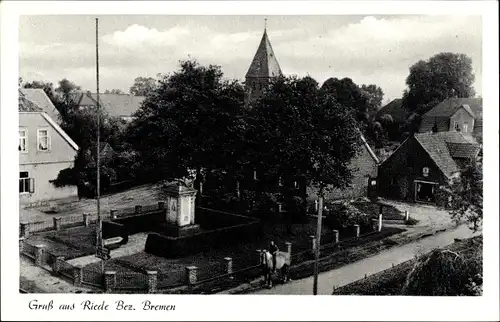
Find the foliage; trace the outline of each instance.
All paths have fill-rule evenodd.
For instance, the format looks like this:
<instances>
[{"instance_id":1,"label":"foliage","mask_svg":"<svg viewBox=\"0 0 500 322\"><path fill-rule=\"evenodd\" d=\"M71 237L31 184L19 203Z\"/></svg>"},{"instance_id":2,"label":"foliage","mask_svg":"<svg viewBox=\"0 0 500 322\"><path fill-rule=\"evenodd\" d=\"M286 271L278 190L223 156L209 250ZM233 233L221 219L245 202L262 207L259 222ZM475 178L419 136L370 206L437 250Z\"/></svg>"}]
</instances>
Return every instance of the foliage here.
<instances>
[{"instance_id":1,"label":"foliage","mask_svg":"<svg viewBox=\"0 0 500 322\"><path fill-rule=\"evenodd\" d=\"M368 102L370 98L375 107L378 101L378 90L375 85L365 86L364 91L349 78L338 79L336 78L328 78L323 84L321 88L321 92L328 93L334 97L339 104L347 108L352 108L355 112L357 120L363 122L368 120ZM370 95L366 94L370 93Z\"/></svg>"},{"instance_id":2,"label":"foliage","mask_svg":"<svg viewBox=\"0 0 500 322\"><path fill-rule=\"evenodd\" d=\"M138 96L147 96L155 91L157 86L157 80L151 77L138 77L134 79L134 84L131 86L129 91L131 95Z\"/></svg>"},{"instance_id":3,"label":"foliage","mask_svg":"<svg viewBox=\"0 0 500 322\"><path fill-rule=\"evenodd\" d=\"M364 213L359 210L349 202L343 202L339 204L331 205L331 208L324 212L326 217L325 221L325 225L332 229L344 229L349 228L356 224L362 226L366 226L370 225L370 216Z\"/></svg>"},{"instance_id":4,"label":"foliage","mask_svg":"<svg viewBox=\"0 0 500 322\"><path fill-rule=\"evenodd\" d=\"M472 161L467 164L459 177L454 179L451 183L440 188L437 192L437 198L440 204L446 208L450 213L454 221L458 223L464 220L468 223L475 232L482 227L483 211L483 180L482 163L479 161Z\"/></svg>"},{"instance_id":5,"label":"foliage","mask_svg":"<svg viewBox=\"0 0 500 322\"><path fill-rule=\"evenodd\" d=\"M382 89L378 86L373 84L367 85L361 85L361 90L362 94L366 97L367 109L368 114L370 119L373 119L378 111L381 107L382 102L384 94Z\"/></svg>"},{"instance_id":6,"label":"foliage","mask_svg":"<svg viewBox=\"0 0 500 322\"><path fill-rule=\"evenodd\" d=\"M412 111L422 115L443 100L450 97L473 97L475 93L473 86L475 78L472 67L472 60L466 54L458 54L443 52L431 57L427 61L421 60L410 67L410 73L406 80L408 88L404 93L403 98L403 105Z\"/></svg>"},{"instance_id":7,"label":"foliage","mask_svg":"<svg viewBox=\"0 0 500 322\"><path fill-rule=\"evenodd\" d=\"M353 111L338 103L328 91L320 91L317 82L309 77L300 78L294 77L280 77L271 82L270 87L250 112L248 141L246 143L253 164L257 164L259 169L264 169L267 176L274 177L283 176L301 178L306 182L321 189L332 188L342 188L348 185L351 179L350 161L357 153L359 134Z\"/></svg>"},{"instance_id":8,"label":"foliage","mask_svg":"<svg viewBox=\"0 0 500 322\"><path fill-rule=\"evenodd\" d=\"M190 176L190 170L196 170L196 181L201 180L202 171L223 170L232 172L242 150L241 139L245 130L245 123L242 117L243 109L243 89L239 83L225 80L219 66L201 66L195 61L183 61L178 71L161 79L158 86L147 97L141 108L136 114L136 119L129 130L130 142L139 154L145 175L153 179L163 178L168 180Z\"/></svg>"},{"instance_id":9,"label":"foliage","mask_svg":"<svg viewBox=\"0 0 500 322\"><path fill-rule=\"evenodd\" d=\"M466 296L481 295L482 291L482 239L471 240L472 246L465 250L465 254L448 249L436 249L418 259L408 276L402 292L405 295L446 296L458 296L462 295Z\"/></svg>"},{"instance_id":10,"label":"foliage","mask_svg":"<svg viewBox=\"0 0 500 322\"><path fill-rule=\"evenodd\" d=\"M119 89L114 89L110 90L106 90L105 89L104 94L124 94L123 91L122 91Z\"/></svg>"},{"instance_id":11,"label":"foliage","mask_svg":"<svg viewBox=\"0 0 500 322\"><path fill-rule=\"evenodd\" d=\"M55 90L53 84L48 82L39 81L35 81L27 82L23 84L21 78L21 83L23 88L43 89L46 94L53 103L56 101L55 94Z\"/></svg>"}]
</instances>

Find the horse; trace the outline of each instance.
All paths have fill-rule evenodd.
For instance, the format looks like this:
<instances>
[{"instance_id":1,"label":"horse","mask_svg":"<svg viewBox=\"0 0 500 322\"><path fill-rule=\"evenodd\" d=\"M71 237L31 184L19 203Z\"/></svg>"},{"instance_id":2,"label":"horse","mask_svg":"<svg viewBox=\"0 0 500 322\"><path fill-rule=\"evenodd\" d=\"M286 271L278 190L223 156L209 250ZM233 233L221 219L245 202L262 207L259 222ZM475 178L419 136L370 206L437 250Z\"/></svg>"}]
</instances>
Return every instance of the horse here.
<instances>
[{"instance_id":1,"label":"horse","mask_svg":"<svg viewBox=\"0 0 500 322\"><path fill-rule=\"evenodd\" d=\"M272 288L273 259L272 255L269 251L265 250L261 250L260 257L260 263L263 269L264 281L268 288ZM276 258L276 271L278 272L282 282L285 283L289 280L288 276L290 265L290 255L285 252L278 251Z\"/></svg>"}]
</instances>

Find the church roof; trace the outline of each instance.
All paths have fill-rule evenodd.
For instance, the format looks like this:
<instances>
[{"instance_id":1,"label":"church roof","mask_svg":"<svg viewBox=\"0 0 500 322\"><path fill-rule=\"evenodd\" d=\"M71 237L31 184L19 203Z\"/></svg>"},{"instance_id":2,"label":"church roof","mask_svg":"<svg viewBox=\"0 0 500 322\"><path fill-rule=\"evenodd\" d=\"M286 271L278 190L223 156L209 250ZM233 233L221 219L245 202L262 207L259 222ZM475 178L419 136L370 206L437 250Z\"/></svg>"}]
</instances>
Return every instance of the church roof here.
<instances>
[{"instance_id":1,"label":"church roof","mask_svg":"<svg viewBox=\"0 0 500 322\"><path fill-rule=\"evenodd\" d=\"M246 75L246 78L265 78L281 76L282 74L279 64L274 53L269 39L266 30L265 30L256 53Z\"/></svg>"}]
</instances>

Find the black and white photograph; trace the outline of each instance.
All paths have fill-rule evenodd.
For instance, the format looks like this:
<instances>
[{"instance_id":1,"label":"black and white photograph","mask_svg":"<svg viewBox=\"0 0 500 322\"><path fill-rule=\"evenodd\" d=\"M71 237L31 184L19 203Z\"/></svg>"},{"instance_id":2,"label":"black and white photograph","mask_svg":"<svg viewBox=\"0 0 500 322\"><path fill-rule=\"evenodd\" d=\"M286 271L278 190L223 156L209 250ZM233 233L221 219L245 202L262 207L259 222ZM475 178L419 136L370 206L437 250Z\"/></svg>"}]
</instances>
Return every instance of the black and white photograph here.
<instances>
[{"instance_id":1,"label":"black and white photograph","mask_svg":"<svg viewBox=\"0 0 500 322\"><path fill-rule=\"evenodd\" d=\"M459 7L461 1L436 4L437 13L331 11L308 13L308 7L287 15L277 7L292 5L284 0L259 13L190 12L171 14L165 1L158 10L119 13L123 1L103 5L116 7L116 12L31 13L18 15L13 58L19 59L11 75L2 77L2 97L9 81L9 108L2 98L2 252L8 247L19 268L8 265L2 254L2 285L6 269L15 288L8 292L24 298L19 308L38 318L56 319L71 310L75 319L87 318L85 311L105 311L112 318L124 319L127 309L137 319L154 319L197 309L197 301L187 308L190 296L206 295L219 300L219 313L224 315L225 300L245 302L257 299L264 311L297 310L301 302L286 295L299 295L311 301L321 298L326 319L351 319L364 310L392 310L396 299L415 307L418 299L498 299L498 86L498 79L488 79L485 75L498 75L498 56L486 60L484 11L454 13L443 8ZM360 301L340 317L331 316L345 298ZM393 315L396 320L414 319L409 312L397 307ZM383 296L376 308L362 305L367 296ZM5 141L9 141L9 169L5 163ZM486 276L485 261L495 269ZM7 37L2 23L2 48ZM19 192L13 189L17 175ZM233 312L224 319L237 319Z\"/></svg>"}]
</instances>

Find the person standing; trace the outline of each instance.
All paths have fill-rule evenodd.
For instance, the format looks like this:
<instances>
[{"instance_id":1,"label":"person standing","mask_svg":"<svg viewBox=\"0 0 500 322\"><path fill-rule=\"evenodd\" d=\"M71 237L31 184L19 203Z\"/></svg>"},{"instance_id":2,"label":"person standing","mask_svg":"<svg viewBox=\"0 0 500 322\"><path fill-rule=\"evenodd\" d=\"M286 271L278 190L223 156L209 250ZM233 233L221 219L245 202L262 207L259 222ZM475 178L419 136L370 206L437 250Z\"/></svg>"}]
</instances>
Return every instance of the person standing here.
<instances>
[{"instance_id":1,"label":"person standing","mask_svg":"<svg viewBox=\"0 0 500 322\"><path fill-rule=\"evenodd\" d=\"M275 272L276 270L276 260L277 254L279 250L278 246L273 242L275 241L271 241L270 244L269 250L272 256L273 262L273 267L272 271Z\"/></svg>"}]
</instances>

